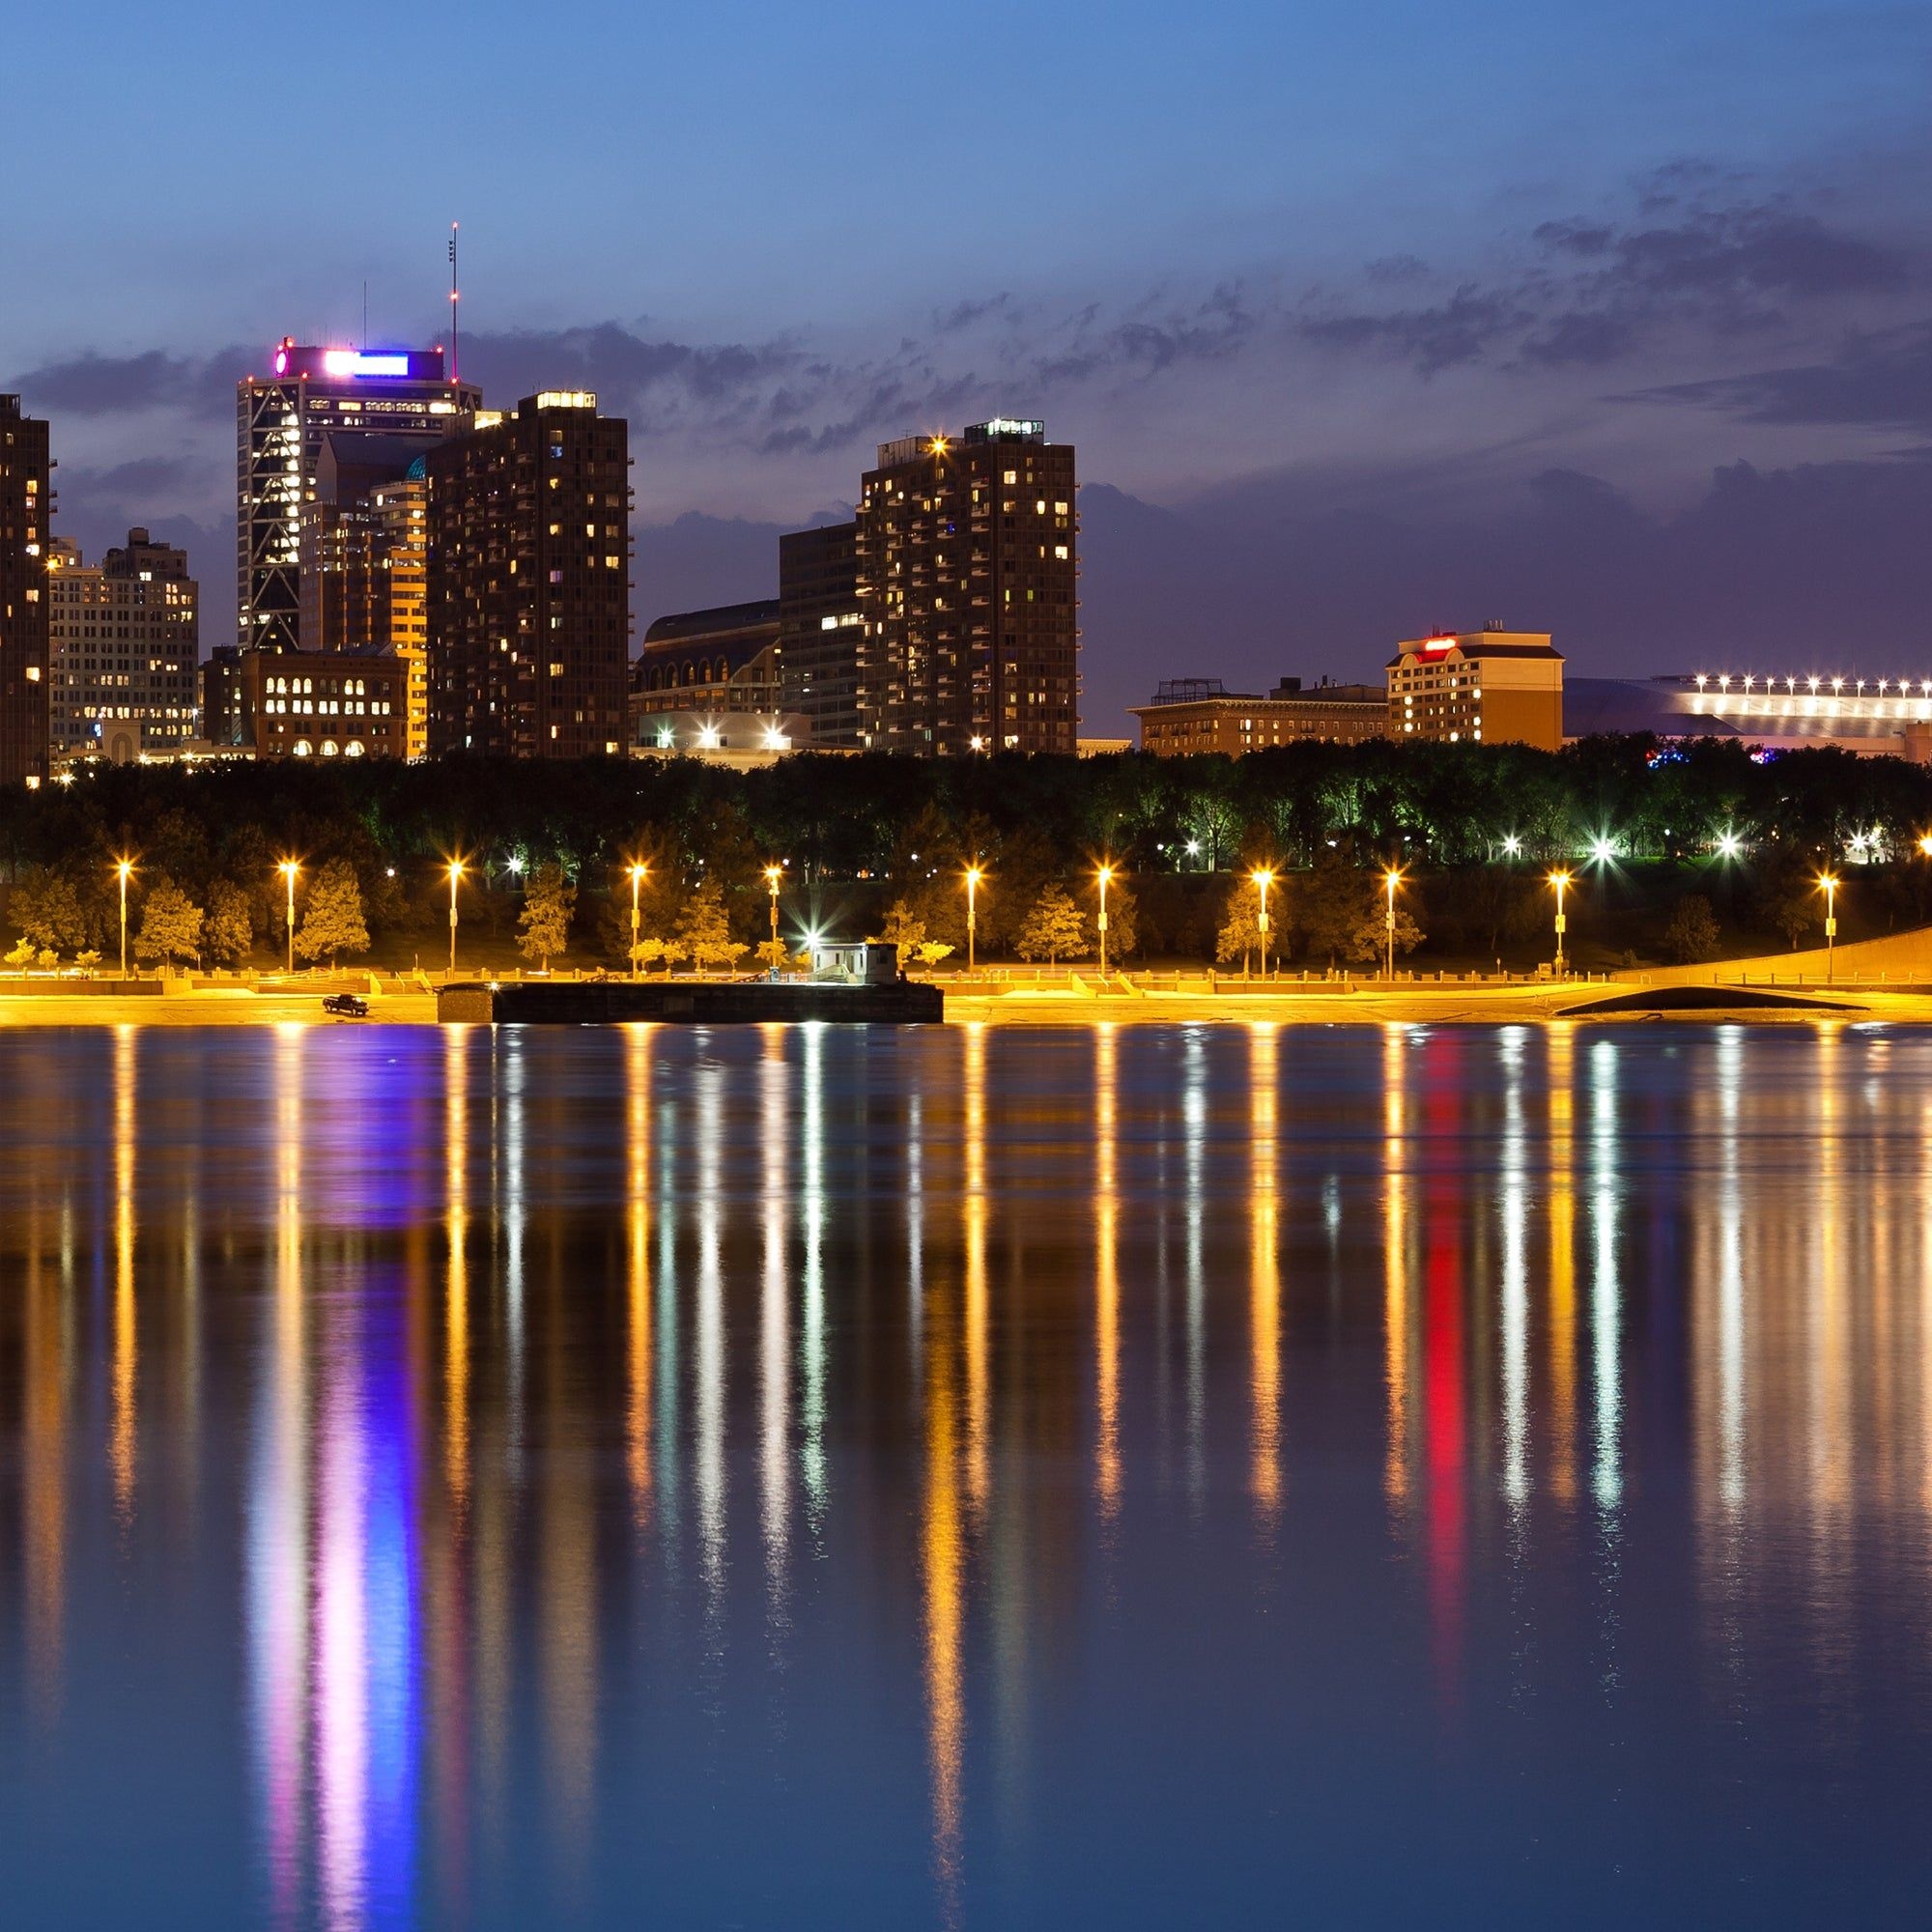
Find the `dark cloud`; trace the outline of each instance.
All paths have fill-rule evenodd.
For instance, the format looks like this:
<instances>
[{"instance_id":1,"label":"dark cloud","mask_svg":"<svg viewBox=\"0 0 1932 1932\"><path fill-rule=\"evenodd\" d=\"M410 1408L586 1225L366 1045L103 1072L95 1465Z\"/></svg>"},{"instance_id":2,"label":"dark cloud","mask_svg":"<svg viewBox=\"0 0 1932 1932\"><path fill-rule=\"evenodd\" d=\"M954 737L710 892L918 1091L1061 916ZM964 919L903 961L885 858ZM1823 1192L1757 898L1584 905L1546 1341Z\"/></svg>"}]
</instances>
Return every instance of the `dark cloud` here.
<instances>
[{"instance_id":1,"label":"dark cloud","mask_svg":"<svg viewBox=\"0 0 1932 1932\"><path fill-rule=\"evenodd\" d=\"M933 330L939 334L954 333L987 320L997 318L1011 324L1019 321L1021 313L1018 303L1009 292L1002 292L986 298L962 300L947 312L934 312L932 320Z\"/></svg>"},{"instance_id":2,"label":"dark cloud","mask_svg":"<svg viewBox=\"0 0 1932 1932\"><path fill-rule=\"evenodd\" d=\"M232 345L204 358L151 351L132 356L102 355L92 351L10 377L0 386L20 393L30 408L83 416L125 413L153 409L186 409L198 414L233 414L235 379L246 370L249 351Z\"/></svg>"},{"instance_id":3,"label":"dark cloud","mask_svg":"<svg viewBox=\"0 0 1932 1932\"><path fill-rule=\"evenodd\" d=\"M200 478L201 466L187 457L144 456L104 469L66 468L62 473L62 489L71 495L82 495L107 501L139 503L142 499L157 500L169 494L177 496Z\"/></svg>"},{"instance_id":4,"label":"dark cloud","mask_svg":"<svg viewBox=\"0 0 1932 1932\"><path fill-rule=\"evenodd\" d=\"M1366 312L1316 314L1304 317L1296 326L1303 339L1323 349L1371 350L1408 363L1424 376L1483 359L1519 337L1534 317L1515 297L1464 285L1440 303L1378 314Z\"/></svg>"},{"instance_id":5,"label":"dark cloud","mask_svg":"<svg viewBox=\"0 0 1932 1932\"><path fill-rule=\"evenodd\" d=\"M1932 435L1932 321L1851 339L1833 360L1793 365L1634 392L1616 400L1684 404L1715 410L1765 424L1865 426Z\"/></svg>"}]
</instances>

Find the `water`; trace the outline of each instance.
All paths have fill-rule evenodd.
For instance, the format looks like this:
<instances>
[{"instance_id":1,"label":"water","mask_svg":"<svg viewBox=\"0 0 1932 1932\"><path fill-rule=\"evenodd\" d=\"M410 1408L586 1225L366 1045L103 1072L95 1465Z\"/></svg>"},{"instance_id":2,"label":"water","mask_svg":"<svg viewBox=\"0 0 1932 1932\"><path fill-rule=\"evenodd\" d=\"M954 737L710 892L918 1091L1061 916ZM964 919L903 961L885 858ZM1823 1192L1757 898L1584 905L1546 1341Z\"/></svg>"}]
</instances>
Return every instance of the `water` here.
<instances>
[{"instance_id":1,"label":"water","mask_svg":"<svg viewBox=\"0 0 1932 1932\"><path fill-rule=\"evenodd\" d=\"M1834 1026L1767 1029L134 1030L0 1034L0 1850L10 1924L1145 1926L1397 1921L1850 1923L1920 1915L1932 1751L1932 1036Z\"/></svg>"}]
</instances>

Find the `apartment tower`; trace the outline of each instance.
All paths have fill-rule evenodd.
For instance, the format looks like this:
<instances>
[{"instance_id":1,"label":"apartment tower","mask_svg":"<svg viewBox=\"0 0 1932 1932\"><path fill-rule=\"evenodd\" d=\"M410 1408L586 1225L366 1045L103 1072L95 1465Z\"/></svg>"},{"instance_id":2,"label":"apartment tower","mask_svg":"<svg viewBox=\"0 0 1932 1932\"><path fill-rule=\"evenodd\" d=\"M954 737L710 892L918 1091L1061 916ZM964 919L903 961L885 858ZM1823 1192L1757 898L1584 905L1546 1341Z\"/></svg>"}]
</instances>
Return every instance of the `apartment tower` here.
<instances>
[{"instance_id":1,"label":"apartment tower","mask_svg":"<svg viewBox=\"0 0 1932 1932\"><path fill-rule=\"evenodd\" d=\"M0 394L0 784L40 785L49 769L49 604L47 600L49 523L54 505L48 424L23 415L18 395Z\"/></svg>"}]
</instances>

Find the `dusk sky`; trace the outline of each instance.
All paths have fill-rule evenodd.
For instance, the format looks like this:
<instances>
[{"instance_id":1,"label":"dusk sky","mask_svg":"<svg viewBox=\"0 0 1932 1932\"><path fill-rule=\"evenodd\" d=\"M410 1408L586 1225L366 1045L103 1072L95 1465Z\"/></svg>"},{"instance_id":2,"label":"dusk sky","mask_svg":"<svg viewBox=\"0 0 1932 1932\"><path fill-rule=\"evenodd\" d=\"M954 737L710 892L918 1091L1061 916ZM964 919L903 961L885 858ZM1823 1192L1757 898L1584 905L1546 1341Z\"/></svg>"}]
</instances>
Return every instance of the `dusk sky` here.
<instances>
[{"instance_id":1,"label":"dusk sky","mask_svg":"<svg viewBox=\"0 0 1932 1932\"><path fill-rule=\"evenodd\" d=\"M478 6L462 11L82 8L60 28L75 59L37 63L0 130L10 193L0 242L0 383L55 424L61 528L94 551L135 522L187 542L207 589L206 650L232 621L233 384L281 337L361 339L405 342L445 334L447 222L463 222L464 368L497 404L539 386L588 385L632 421L639 542L637 617L776 589L774 530L843 509L878 439L1001 414L1037 415L1081 451L1087 730L1116 733L1157 676L1205 672L1257 690L1285 672L1375 675L1396 638L1435 624L1551 629L1575 674L1708 668L1932 671L1932 219L1926 195L1932 9L1734 0L1372 5L749 6Z\"/></svg>"}]
</instances>

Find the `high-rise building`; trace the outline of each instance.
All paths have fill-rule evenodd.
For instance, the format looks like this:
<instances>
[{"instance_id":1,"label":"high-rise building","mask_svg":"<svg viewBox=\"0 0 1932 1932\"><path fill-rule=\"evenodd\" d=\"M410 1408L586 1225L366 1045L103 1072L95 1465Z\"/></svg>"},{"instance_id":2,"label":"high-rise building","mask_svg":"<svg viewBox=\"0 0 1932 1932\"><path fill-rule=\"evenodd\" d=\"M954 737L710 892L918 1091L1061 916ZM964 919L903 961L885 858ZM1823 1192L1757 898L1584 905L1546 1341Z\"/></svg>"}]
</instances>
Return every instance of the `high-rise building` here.
<instances>
[{"instance_id":1,"label":"high-rise building","mask_svg":"<svg viewBox=\"0 0 1932 1932\"><path fill-rule=\"evenodd\" d=\"M1387 668L1388 730L1392 737L1447 742L1518 742L1552 752L1563 744L1563 658L1552 647L1549 634L1510 633L1493 624L1474 633L1437 635L1403 641Z\"/></svg>"},{"instance_id":2,"label":"high-rise building","mask_svg":"<svg viewBox=\"0 0 1932 1932\"><path fill-rule=\"evenodd\" d=\"M196 735L198 657L198 588L182 549L151 541L147 528L135 527L123 547L110 548L100 565L87 566L76 543L54 540L48 586L50 647L50 745L55 759L95 756L116 763L180 754Z\"/></svg>"},{"instance_id":3,"label":"high-rise building","mask_svg":"<svg viewBox=\"0 0 1932 1932\"><path fill-rule=\"evenodd\" d=\"M470 429L431 449L427 457L429 751L560 757L624 753L629 653L629 462L627 422L599 414L594 393L547 392L524 399L511 413L479 413Z\"/></svg>"},{"instance_id":4,"label":"high-rise building","mask_svg":"<svg viewBox=\"0 0 1932 1932\"><path fill-rule=\"evenodd\" d=\"M286 338L274 353L270 376L246 376L238 385L238 561L239 640L244 648L292 649L302 647L301 537L302 508L317 499L320 468L329 437L339 433L401 439L418 451L452 435L480 405L480 390L446 377L441 349L365 352L300 345Z\"/></svg>"},{"instance_id":5,"label":"high-rise building","mask_svg":"<svg viewBox=\"0 0 1932 1932\"><path fill-rule=\"evenodd\" d=\"M863 750L867 742L862 724L868 674L865 618L858 595L857 523L842 523L784 534L780 537L780 665L783 710L809 720L812 745L830 749Z\"/></svg>"},{"instance_id":6,"label":"high-rise building","mask_svg":"<svg viewBox=\"0 0 1932 1932\"><path fill-rule=\"evenodd\" d=\"M49 771L49 605L47 597L49 525L54 506L48 424L23 415L19 396L0 393L0 784L40 785Z\"/></svg>"},{"instance_id":7,"label":"high-rise building","mask_svg":"<svg viewBox=\"0 0 1932 1932\"><path fill-rule=\"evenodd\" d=\"M407 756L422 757L427 750L426 504L423 450L406 439L337 433L327 438L319 468L314 500L303 504L300 528L300 589L302 648L337 652L385 651L405 660L410 668Z\"/></svg>"},{"instance_id":8,"label":"high-rise building","mask_svg":"<svg viewBox=\"0 0 1932 1932\"><path fill-rule=\"evenodd\" d=\"M962 438L911 436L879 446L877 467L865 475L856 524L858 585L868 662L860 728L873 748L940 756L997 750L1074 753L1078 727L1078 579L1075 449L1049 443L1039 421L995 419L967 427Z\"/></svg>"}]
</instances>

